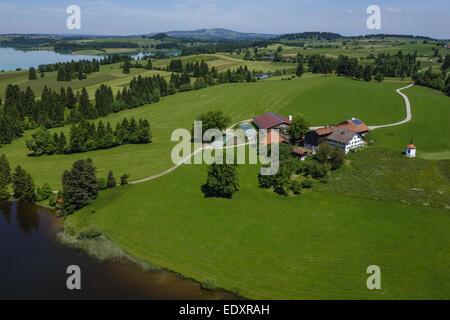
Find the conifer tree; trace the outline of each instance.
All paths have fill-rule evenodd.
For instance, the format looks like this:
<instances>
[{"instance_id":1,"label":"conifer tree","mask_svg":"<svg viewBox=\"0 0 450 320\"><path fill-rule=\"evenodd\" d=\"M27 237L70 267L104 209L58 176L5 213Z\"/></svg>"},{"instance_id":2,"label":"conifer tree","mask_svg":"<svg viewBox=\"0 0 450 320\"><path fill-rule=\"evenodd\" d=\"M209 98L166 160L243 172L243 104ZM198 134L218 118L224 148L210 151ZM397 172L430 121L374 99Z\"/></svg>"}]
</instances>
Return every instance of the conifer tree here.
<instances>
[{"instance_id":1,"label":"conifer tree","mask_svg":"<svg viewBox=\"0 0 450 320\"><path fill-rule=\"evenodd\" d=\"M8 187L8 186L11 182L11 172L9 163L5 155L0 156L0 199L4 200L9 198Z\"/></svg>"},{"instance_id":2,"label":"conifer tree","mask_svg":"<svg viewBox=\"0 0 450 320\"><path fill-rule=\"evenodd\" d=\"M63 175L62 180L63 191L62 194L63 201L62 210L64 214L70 214L79 209L91 203L93 199L97 198L98 194L98 188L97 179L95 173L95 168L91 159L79 160L74 163L71 170L66 170Z\"/></svg>"},{"instance_id":3,"label":"conifer tree","mask_svg":"<svg viewBox=\"0 0 450 320\"><path fill-rule=\"evenodd\" d=\"M29 80L36 80L37 78L37 76L35 68L31 67L29 70Z\"/></svg>"},{"instance_id":4,"label":"conifer tree","mask_svg":"<svg viewBox=\"0 0 450 320\"><path fill-rule=\"evenodd\" d=\"M21 201L36 201L35 190L35 186L33 180L29 174L19 165L15 169L15 171L12 177L13 189L15 198Z\"/></svg>"},{"instance_id":5,"label":"conifer tree","mask_svg":"<svg viewBox=\"0 0 450 320\"><path fill-rule=\"evenodd\" d=\"M67 144L67 140L63 132L61 132L58 141L57 152L60 154L62 154L66 152Z\"/></svg>"},{"instance_id":6,"label":"conifer tree","mask_svg":"<svg viewBox=\"0 0 450 320\"><path fill-rule=\"evenodd\" d=\"M110 188L115 187L116 185L116 181L114 177L113 172L111 170L108 172L107 183L107 187Z\"/></svg>"},{"instance_id":7,"label":"conifer tree","mask_svg":"<svg viewBox=\"0 0 450 320\"><path fill-rule=\"evenodd\" d=\"M67 90L67 106L69 109L73 109L75 106L77 102L76 96L75 96L71 87L68 87Z\"/></svg>"},{"instance_id":8,"label":"conifer tree","mask_svg":"<svg viewBox=\"0 0 450 320\"><path fill-rule=\"evenodd\" d=\"M65 77L65 73L64 68L60 66L57 71L57 81L64 81Z\"/></svg>"},{"instance_id":9,"label":"conifer tree","mask_svg":"<svg viewBox=\"0 0 450 320\"><path fill-rule=\"evenodd\" d=\"M302 62L298 64L296 71L296 76L301 77L303 75L304 69L303 64Z\"/></svg>"},{"instance_id":10,"label":"conifer tree","mask_svg":"<svg viewBox=\"0 0 450 320\"><path fill-rule=\"evenodd\" d=\"M83 87L80 98L78 111L79 111L82 117L86 119L91 119L91 118L92 110L91 112L92 107L90 102L88 93L86 89L86 88Z\"/></svg>"}]
</instances>

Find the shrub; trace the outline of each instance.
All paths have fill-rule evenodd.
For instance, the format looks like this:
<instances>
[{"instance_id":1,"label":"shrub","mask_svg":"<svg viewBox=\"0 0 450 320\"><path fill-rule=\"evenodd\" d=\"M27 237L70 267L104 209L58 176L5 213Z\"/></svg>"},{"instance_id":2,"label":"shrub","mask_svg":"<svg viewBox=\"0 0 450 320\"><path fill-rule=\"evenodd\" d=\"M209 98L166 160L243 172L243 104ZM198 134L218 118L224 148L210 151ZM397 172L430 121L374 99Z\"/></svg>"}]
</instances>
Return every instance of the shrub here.
<instances>
[{"instance_id":1,"label":"shrub","mask_svg":"<svg viewBox=\"0 0 450 320\"><path fill-rule=\"evenodd\" d=\"M107 182L106 178L102 177L100 179L99 177L97 184L98 184L98 188L99 190L103 190L107 188Z\"/></svg>"},{"instance_id":2,"label":"shrub","mask_svg":"<svg viewBox=\"0 0 450 320\"><path fill-rule=\"evenodd\" d=\"M201 288L205 290L209 290L212 291L216 290L216 284L214 280L210 279L206 279L201 282Z\"/></svg>"},{"instance_id":3,"label":"shrub","mask_svg":"<svg viewBox=\"0 0 450 320\"><path fill-rule=\"evenodd\" d=\"M291 183L290 188L295 194L301 194L302 187L302 183L301 182L297 180L293 180Z\"/></svg>"},{"instance_id":4,"label":"shrub","mask_svg":"<svg viewBox=\"0 0 450 320\"><path fill-rule=\"evenodd\" d=\"M313 185L313 179L309 178L305 178L307 179L303 180L301 184L303 188L311 188Z\"/></svg>"},{"instance_id":5,"label":"shrub","mask_svg":"<svg viewBox=\"0 0 450 320\"><path fill-rule=\"evenodd\" d=\"M54 195L51 195L48 199L48 204L53 207L56 205L56 201L57 199L56 195L52 194Z\"/></svg>"},{"instance_id":6,"label":"shrub","mask_svg":"<svg viewBox=\"0 0 450 320\"><path fill-rule=\"evenodd\" d=\"M125 185L129 183L128 182L129 174L126 173L124 174L120 177L121 181L121 185Z\"/></svg>"},{"instance_id":7,"label":"shrub","mask_svg":"<svg viewBox=\"0 0 450 320\"><path fill-rule=\"evenodd\" d=\"M98 237L102 234L97 225L90 225L86 227L79 231L77 238L77 239L81 240L82 239L93 239Z\"/></svg>"},{"instance_id":8,"label":"shrub","mask_svg":"<svg viewBox=\"0 0 450 320\"><path fill-rule=\"evenodd\" d=\"M42 201L48 199L53 193L51 188L49 184L47 183L46 183L41 187L43 188L38 187L36 191L36 195L37 201Z\"/></svg>"}]
</instances>

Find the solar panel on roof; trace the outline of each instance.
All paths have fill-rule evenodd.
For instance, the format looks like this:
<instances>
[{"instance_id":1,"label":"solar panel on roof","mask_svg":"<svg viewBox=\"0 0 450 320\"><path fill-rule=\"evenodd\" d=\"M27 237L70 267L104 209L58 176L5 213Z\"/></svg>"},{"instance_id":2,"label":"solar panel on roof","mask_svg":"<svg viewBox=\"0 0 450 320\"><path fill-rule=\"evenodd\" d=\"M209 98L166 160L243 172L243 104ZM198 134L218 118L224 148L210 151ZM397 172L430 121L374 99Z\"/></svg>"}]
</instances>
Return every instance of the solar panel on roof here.
<instances>
[{"instance_id":1,"label":"solar panel on roof","mask_svg":"<svg viewBox=\"0 0 450 320\"><path fill-rule=\"evenodd\" d=\"M359 125L363 123L359 120L357 118L356 120L352 120L352 121L355 125Z\"/></svg>"},{"instance_id":2,"label":"solar panel on roof","mask_svg":"<svg viewBox=\"0 0 450 320\"><path fill-rule=\"evenodd\" d=\"M281 122L284 122L284 120L282 119L276 114L272 112L270 112L271 115L275 117L275 118Z\"/></svg>"}]
</instances>

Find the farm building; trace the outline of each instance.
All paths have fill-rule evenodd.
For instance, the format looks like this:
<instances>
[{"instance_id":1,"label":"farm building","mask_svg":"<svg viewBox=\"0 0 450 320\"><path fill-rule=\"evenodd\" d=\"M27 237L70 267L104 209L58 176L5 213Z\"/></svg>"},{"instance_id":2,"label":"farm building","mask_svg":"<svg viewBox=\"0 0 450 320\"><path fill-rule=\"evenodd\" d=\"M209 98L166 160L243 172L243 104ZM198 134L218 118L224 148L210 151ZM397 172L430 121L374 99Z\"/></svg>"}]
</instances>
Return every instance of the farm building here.
<instances>
[{"instance_id":1,"label":"farm building","mask_svg":"<svg viewBox=\"0 0 450 320\"><path fill-rule=\"evenodd\" d=\"M340 146L345 153L347 153L351 150L364 146L364 140L360 134L352 130L341 128L335 127L333 133L326 137L326 141L333 146Z\"/></svg>"},{"instance_id":2,"label":"farm building","mask_svg":"<svg viewBox=\"0 0 450 320\"><path fill-rule=\"evenodd\" d=\"M302 148L297 148L293 149L293 155L297 157L302 161L303 161L307 158L308 154L308 151Z\"/></svg>"},{"instance_id":3,"label":"farm building","mask_svg":"<svg viewBox=\"0 0 450 320\"><path fill-rule=\"evenodd\" d=\"M326 127L316 129L310 131L305 134L304 145L306 147L310 149L315 150L321 143L325 141L328 136L333 133L335 127L331 126L324 126Z\"/></svg>"},{"instance_id":4,"label":"farm building","mask_svg":"<svg viewBox=\"0 0 450 320\"><path fill-rule=\"evenodd\" d=\"M270 130L266 135L261 138L261 144L265 145L269 145L273 143L279 143L283 142L288 143L288 141L282 136L278 133L278 132Z\"/></svg>"},{"instance_id":5,"label":"farm building","mask_svg":"<svg viewBox=\"0 0 450 320\"><path fill-rule=\"evenodd\" d=\"M352 120L347 120L336 125L325 126L320 128L315 129L310 131L305 134L304 142L304 146L308 148L313 150L317 148L322 142L326 141L329 136L336 130L343 129L349 130L358 133L362 137L370 131L369 127L360 120L355 118L350 119Z\"/></svg>"},{"instance_id":6,"label":"farm building","mask_svg":"<svg viewBox=\"0 0 450 320\"><path fill-rule=\"evenodd\" d=\"M354 118L350 119L352 120L346 120L345 122L339 123L336 127L347 129L354 131L363 136L370 131L367 125L362 122L361 120Z\"/></svg>"},{"instance_id":7,"label":"farm building","mask_svg":"<svg viewBox=\"0 0 450 320\"><path fill-rule=\"evenodd\" d=\"M281 115L272 112L268 112L266 113L258 116L253 119L253 122L258 129L267 129L265 130L274 129L280 129L284 130L285 129L291 124L291 120Z\"/></svg>"}]
</instances>

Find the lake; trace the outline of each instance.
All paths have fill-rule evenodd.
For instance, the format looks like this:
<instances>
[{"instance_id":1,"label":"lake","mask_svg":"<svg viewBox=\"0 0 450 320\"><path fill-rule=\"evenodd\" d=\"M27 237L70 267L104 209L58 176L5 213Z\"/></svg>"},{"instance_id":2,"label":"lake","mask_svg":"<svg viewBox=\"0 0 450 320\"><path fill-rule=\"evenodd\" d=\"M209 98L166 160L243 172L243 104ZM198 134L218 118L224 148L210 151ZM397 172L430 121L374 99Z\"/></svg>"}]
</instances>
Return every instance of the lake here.
<instances>
[{"instance_id":1,"label":"lake","mask_svg":"<svg viewBox=\"0 0 450 320\"><path fill-rule=\"evenodd\" d=\"M101 59L104 55L78 55L57 53L53 51L43 50L37 50L23 51L10 48L6 48L0 47L0 71L12 71L18 68L25 69L32 67L38 68L37 67L42 64L48 64L60 62L64 62L84 60ZM152 52L145 53L139 52L128 54L134 58L139 58L145 55L151 55L154 53ZM166 52L167 55L173 56L177 56L179 52Z\"/></svg>"},{"instance_id":2,"label":"lake","mask_svg":"<svg viewBox=\"0 0 450 320\"><path fill-rule=\"evenodd\" d=\"M43 208L31 203L0 201L0 299L195 299L237 299L234 295L220 290L213 292L202 290L197 282L178 277L173 273L164 271L152 272L145 272L132 264L108 261L99 261L75 249L67 247L57 241L56 234L62 230L62 223L53 210ZM78 265L81 270L81 290L68 290L66 286L67 275L66 270L69 265Z\"/></svg>"}]
</instances>

